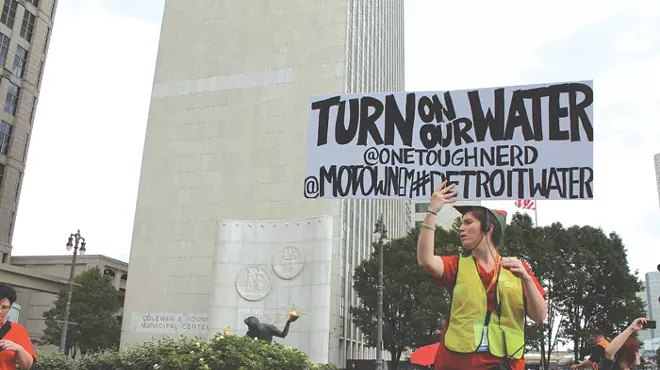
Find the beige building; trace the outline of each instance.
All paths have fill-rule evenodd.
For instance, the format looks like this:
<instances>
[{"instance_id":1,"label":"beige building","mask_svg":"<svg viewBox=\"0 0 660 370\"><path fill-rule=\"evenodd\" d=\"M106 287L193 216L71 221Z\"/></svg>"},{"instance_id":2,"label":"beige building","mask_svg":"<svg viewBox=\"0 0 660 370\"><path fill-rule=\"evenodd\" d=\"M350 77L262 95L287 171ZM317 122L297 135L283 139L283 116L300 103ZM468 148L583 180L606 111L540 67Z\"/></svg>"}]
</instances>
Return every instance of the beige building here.
<instances>
[{"instance_id":1,"label":"beige building","mask_svg":"<svg viewBox=\"0 0 660 370\"><path fill-rule=\"evenodd\" d=\"M11 264L0 264L0 281L11 285L16 289L18 298L14 305L12 321L18 316L18 322L25 326L32 340L39 340L42 336L46 324L42 314L52 307L60 290L67 287L69 279L72 259L72 255L58 255L54 256L12 256ZM127 263L100 255L77 256L75 271L76 276L86 270L96 267L107 275L113 277L115 287L121 292L125 291L128 267Z\"/></svg>"},{"instance_id":2,"label":"beige building","mask_svg":"<svg viewBox=\"0 0 660 370\"><path fill-rule=\"evenodd\" d=\"M4 98L4 109L0 111L0 254L2 263L8 263L11 254L13 229L20 196L21 182L25 167L33 121L38 101L41 78L48 49L48 40L52 29L57 0L0 0L3 4L0 16L0 64L5 68L0 68L0 96Z\"/></svg>"},{"instance_id":3,"label":"beige building","mask_svg":"<svg viewBox=\"0 0 660 370\"><path fill-rule=\"evenodd\" d=\"M39 274L51 276L63 279L68 281L70 274L72 255L53 255L49 256L41 255L39 256L12 256L11 264L18 267L22 267ZM125 292L128 268L128 263L101 255L77 255L75 271L76 276L86 270L96 267L105 274L113 278L115 288L121 292Z\"/></svg>"},{"instance_id":4,"label":"beige building","mask_svg":"<svg viewBox=\"0 0 660 370\"><path fill-rule=\"evenodd\" d=\"M363 335L350 320L349 307L360 304L352 288L352 270L373 250L375 220L382 214L391 238L404 235L411 225L410 200L306 199L303 194L310 96L325 93L404 91L404 51L403 0L383 1L332 0L299 2L272 2L259 7L248 1L166 0L147 126L133 236L121 345L129 345L160 336L212 335L228 324L233 333L245 334L244 316L253 315L282 327L289 309L305 312L283 342L306 352L313 361L345 365L345 360L375 358L375 349L366 347ZM182 324L162 324L162 320Z\"/></svg>"},{"instance_id":5,"label":"beige building","mask_svg":"<svg viewBox=\"0 0 660 370\"><path fill-rule=\"evenodd\" d=\"M19 323L28 328L34 325L34 321L27 318L36 316L30 312L34 306L37 311L43 312L43 306L52 304L56 297L59 291L67 286L67 280L62 279L51 276L42 275L28 269L7 264L0 264L0 282L10 285L16 289L18 295L17 300L12 306L10 313L10 320ZM32 340L40 339L41 333L36 330L29 330L30 336Z\"/></svg>"}]
</instances>

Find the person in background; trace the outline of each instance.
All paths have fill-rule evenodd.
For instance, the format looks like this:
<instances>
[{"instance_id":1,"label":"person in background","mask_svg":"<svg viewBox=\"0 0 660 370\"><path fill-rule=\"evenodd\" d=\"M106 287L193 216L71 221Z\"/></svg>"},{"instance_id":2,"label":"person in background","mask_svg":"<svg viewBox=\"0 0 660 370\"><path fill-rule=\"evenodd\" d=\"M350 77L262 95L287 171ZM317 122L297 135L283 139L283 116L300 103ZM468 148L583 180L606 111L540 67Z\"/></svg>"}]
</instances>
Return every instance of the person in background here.
<instances>
[{"instance_id":1,"label":"person in background","mask_svg":"<svg viewBox=\"0 0 660 370\"><path fill-rule=\"evenodd\" d=\"M17 323L8 321L8 315L13 304L17 298L16 292L11 286L0 283L0 370L17 370L17 365L23 370L29 370L36 359L36 355L34 349L27 332L23 326Z\"/></svg>"},{"instance_id":2,"label":"person in background","mask_svg":"<svg viewBox=\"0 0 660 370\"><path fill-rule=\"evenodd\" d=\"M447 185L446 180L432 195L429 207L420 231L417 249L418 264L428 272L435 283L446 288L451 293L451 304L449 317L442 330L435 365L435 370L458 370L465 369L478 370L503 369L524 370L525 324L526 315L539 324L547 318L546 294L527 264L516 258L504 258L497 252L506 226L506 216L501 212L478 206L453 207L463 215L459 231L464 252L461 256L438 256L434 255L435 216L446 203L454 203L457 191L453 191L455 184Z\"/></svg>"},{"instance_id":3,"label":"person in background","mask_svg":"<svg viewBox=\"0 0 660 370\"><path fill-rule=\"evenodd\" d=\"M588 360L585 360L577 364L571 366L571 370L589 367L599 363L602 359L605 352L605 349L610 342L605 339L604 334L599 328L594 328L589 331L591 341L594 345L590 356Z\"/></svg>"},{"instance_id":4,"label":"person in background","mask_svg":"<svg viewBox=\"0 0 660 370\"><path fill-rule=\"evenodd\" d=\"M645 318L638 318L625 330L611 341L607 346L602 360L598 364L598 370L630 370L641 364L640 343L635 339L630 337L632 334L644 328L643 325L649 320Z\"/></svg>"}]
</instances>

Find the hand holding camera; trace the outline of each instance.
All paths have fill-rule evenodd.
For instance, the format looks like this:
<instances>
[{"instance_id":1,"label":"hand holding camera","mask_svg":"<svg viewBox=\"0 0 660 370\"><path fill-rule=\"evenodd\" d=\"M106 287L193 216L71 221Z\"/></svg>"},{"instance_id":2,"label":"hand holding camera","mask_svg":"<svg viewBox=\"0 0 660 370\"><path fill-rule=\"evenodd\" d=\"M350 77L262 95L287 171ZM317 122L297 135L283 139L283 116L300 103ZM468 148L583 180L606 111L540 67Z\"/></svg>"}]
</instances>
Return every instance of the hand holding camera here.
<instances>
[{"instance_id":1,"label":"hand holding camera","mask_svg":"<svg viewBox=\"0 0 660 370\"><path fill-rule=\"evenodd\" d=\"M629 327L629 329L633 332L634 332L645 329L655 329L656 327L656 321L649 320L646 318L637 318Z\"/></svg>"}]
</instances>

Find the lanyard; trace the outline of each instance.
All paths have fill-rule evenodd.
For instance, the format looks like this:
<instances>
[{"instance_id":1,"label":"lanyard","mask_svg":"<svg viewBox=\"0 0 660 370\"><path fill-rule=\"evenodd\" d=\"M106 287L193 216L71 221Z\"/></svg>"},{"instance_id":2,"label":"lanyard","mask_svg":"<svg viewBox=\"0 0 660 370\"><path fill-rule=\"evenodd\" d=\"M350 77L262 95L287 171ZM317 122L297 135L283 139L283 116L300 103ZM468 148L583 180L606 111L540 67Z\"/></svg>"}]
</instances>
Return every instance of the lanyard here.
<instances>
[{"instance_id":1,"label":"lanyard","mask_svg":"<svg viewBox=\"0 0 660 370\"><path fill-rule=\"evenodd\" d=\"M493 272L493 276L486 290L487 295L490 290L495 284L498 278L500 265L501 257L498 253L495 257Z\"/></svg>"}]
</instances>

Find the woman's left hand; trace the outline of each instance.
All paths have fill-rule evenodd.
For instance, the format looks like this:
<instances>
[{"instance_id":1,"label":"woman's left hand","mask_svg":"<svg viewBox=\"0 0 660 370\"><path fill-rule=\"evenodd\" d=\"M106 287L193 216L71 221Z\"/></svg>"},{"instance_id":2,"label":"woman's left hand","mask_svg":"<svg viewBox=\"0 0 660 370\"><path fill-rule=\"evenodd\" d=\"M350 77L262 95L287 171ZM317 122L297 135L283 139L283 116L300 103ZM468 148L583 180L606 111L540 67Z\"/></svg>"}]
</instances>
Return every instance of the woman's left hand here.
<instances>
[{"instance_id":1,"label":"woman's left hand","mask_svg":"<svg viewBox=\"0 0 660 370\"><path fill-rule=\"evenodd\" d=\"M501 263L502 267L508 270L517 277L524 281L530 278L530 277L522 263L519 259L507 257L508 258L503 258Z\"/></svg>"},{"instance_id":2,"label":"woman's left hand","mask_svg":"<svg viewBox=\"0 0 660 370\"><path fill-rule=\"evenodd\" d=\"M0 340L0 347L4 350L15 351L19 351L23 349L23 347L10 340L2 339L4 340Z\"/></svg>"}]
</instances>

